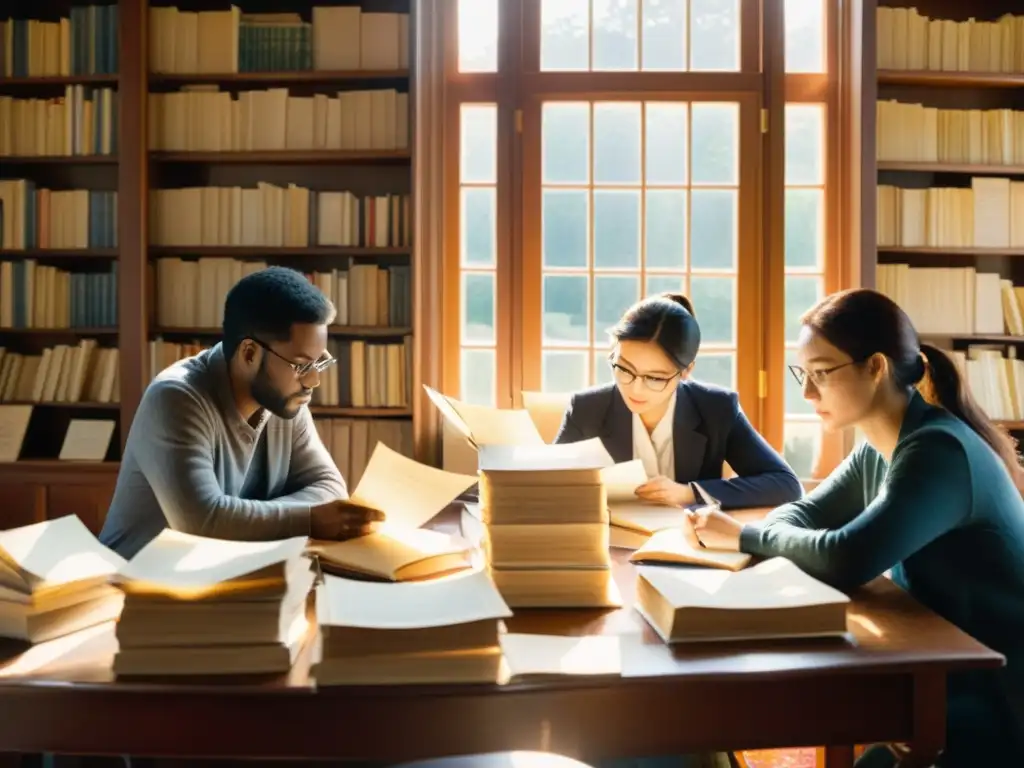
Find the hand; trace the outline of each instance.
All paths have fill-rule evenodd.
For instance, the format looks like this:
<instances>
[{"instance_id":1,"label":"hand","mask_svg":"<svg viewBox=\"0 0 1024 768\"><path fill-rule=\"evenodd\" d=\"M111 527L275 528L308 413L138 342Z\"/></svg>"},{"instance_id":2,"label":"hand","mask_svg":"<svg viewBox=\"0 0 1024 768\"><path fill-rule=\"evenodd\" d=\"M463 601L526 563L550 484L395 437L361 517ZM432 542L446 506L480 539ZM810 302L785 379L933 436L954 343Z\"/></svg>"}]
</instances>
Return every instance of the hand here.
<instances>
[{"instance_id":1,"label":"hand","mask_svg":"<svg viewBox=\"0 0 1024 768\"><path fill-rule=\"evenodd\" d=\"M687 512L687 517L692 526L698 540L705 548L728 551L739 551L740 534L743 524L726 514L716 510L703 508Z\"/></svg>"},{"instance_id":2,"label":"hand","mask_svg":"<svg viewBox=\"0 0 1024 768\"><path fill-rule=\"evenodd\" d=\"M364 506L348 500L334 500L311 508L311 538L325 540L346 540L371 533L375 522L384 520L385 516L380 510Z\"/></svg>"},{"instance_id":3,"label":"hand","mask_svg":"<svg viewBox=\"0 0 1024 768\"><path fill-rule=\"evenodd\" d=\"M635 489L636 495L644 500L672 506L685 506L691 504L695 501L695 496L689 485L677 483L664 476L659 476L649 480Z\"/></svg>"}]
</instances>

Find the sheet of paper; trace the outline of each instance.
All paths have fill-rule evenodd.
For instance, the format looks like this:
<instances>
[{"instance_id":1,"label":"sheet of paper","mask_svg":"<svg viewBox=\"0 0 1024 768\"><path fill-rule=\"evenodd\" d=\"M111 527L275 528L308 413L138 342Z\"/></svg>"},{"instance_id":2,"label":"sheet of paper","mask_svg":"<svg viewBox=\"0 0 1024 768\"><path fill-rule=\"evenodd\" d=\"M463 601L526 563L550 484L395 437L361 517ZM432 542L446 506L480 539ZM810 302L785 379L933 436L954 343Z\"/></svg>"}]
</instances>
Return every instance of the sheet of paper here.
<instances>
[{"instance_id":1,"label":"sheet of paper","mask_svg":"<svg viewBox=\"0 0 1024 768\"><path fill-rule=\"evenodd\" d=\"M689 523L684 525L660 530L653 534L649 540L629 557L631 562L646 562L687 563L736 571L746 566L751 561L751 555L734 551L703 548L695 541L692 529L686 530Z\"/></svg>"},{"instance_id":2,"label":"sheet of paper","mask_svg":"<svg viewBox=\"0 0 1024 768\"><path fill-rule=\"evenodd\" d=\"M571 394L524 391L521 393L523 400L523 404L529 414L542 438L547 443L553 443L559 431L566 410L571 399Z\"/></svg>"},{"instance_id":3,"label":"sheet of paper","mask_svg":"<svg viewBox=\"0 0 1024 768\"><path fill-rule=\"evenodd\" d=\"M351 495L353 501L383 511L389 524L418 528L435 516L457 497L478 482L478 476L453 473L419 463L378 442L367 466L356 488Z\"/></svg>"},{"instance_id":4,"label":"sheet of paper","mask_svg":"<svg viewBox=\"0 0 1024 768\"><path fill-rule=\"evenodd\" d=\"M542 444L532 446L520 445L482 445L479 454L479 466L481 471L530 471L588 469L602 469L615 463L598 437L580 442L550 445Z\"/></svg>"},{"instance_id":5,"label":"sheet of paper","mask_svg":"<svg viewBox=\"0 0 1024 768\"><path fill-rule=\"evenodd\" d=\"M0 532L0 552L6 562L33 582L55 585L112 575L126 563L123 558L99 542L76 514L61 517L30 525Z\"/></svg>"},{"instance_id":6,"label":"sheet of paper","mask_svg":"<svg viewBox=\"0 0 1024 768\"><path fill-rule=\"evenodd\" d=\"M34 407L30 405L1 405L0 410L0 462L13 462L18 460Z\"/></svg>"},{"instance_id":7,"label":"sheet of paper","mask_svg":"<svg viewBox=\"0 0 1024 768\"><path fill-rule=\"evenodd\" d=\"M318 623L323 626L356 627L378 629L411 629L443 626L510 617L512 613L485 570L474 571L421 581L389 583L350 580L327 575L317 590L316 606Z\"/></svg>"},{"instance_id":8,"label":"sheet of paper","mask_svg":"<svg viewBox=\"0 0 1024 768\"><path fill-rule=\"evenodd\" d=\"M74 419L70 423L59 456L59 460L79 460L102 461L106 456L116 423L112 420L96 420Z\"/></svg>"},{"instance_id":9,"label":"sheet of paper","mask_svg":"<svg viewBox=\"0 0 1024 768\"><path fill-rule=\"evenodd\" d=\"M446 396L424 385L428 396L448 422L471 441L478 448L485 445L544 445L544 441L541 437L528 411L522 410L500 409L465 403Z\"/></svg>"},{"instance_id":10,"label":"sheet of paper","mask_svg":"<svg viewBox=\"0 0 1024 768\"><path fill-rule=\"evenodd\" d=\"M620 502L609 505L610 524L643 533L652 534L663 529L679 526L685 521L685 512L682 508L658 505L637 500L632 502Z\"/></svg>"},{"instance_id":11,"label":"sheet of paper","mask_svg":"<svg viewBox=\"0 0 1024 768\"><path fill-rule=\"evenodd\" d=\"M609 503L638 501L634 490L648 480L642 461L638 458L630 461L618 463L605 468L601 472L601 476L606 488L607 499Z\"/></svg>"},{"instance_id":12,"label":"sheet of paper","mask_svg":"<svg viewBox=\"0 0 1024 768\"><path fill-rule=\"evenodd\" d=\"M500 643L512 676L551 675L576 675L617 676L622 673L619 636L566 636L508 633L500 637Z\"/></svg>"}]
</instances>

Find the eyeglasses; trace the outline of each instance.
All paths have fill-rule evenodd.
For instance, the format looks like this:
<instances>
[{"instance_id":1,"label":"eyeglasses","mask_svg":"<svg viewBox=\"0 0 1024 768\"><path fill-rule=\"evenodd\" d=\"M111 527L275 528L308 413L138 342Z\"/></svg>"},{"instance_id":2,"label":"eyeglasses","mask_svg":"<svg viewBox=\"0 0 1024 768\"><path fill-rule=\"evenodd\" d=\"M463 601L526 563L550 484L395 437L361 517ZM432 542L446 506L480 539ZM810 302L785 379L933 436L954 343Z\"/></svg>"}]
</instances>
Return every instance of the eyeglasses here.
<instances>
[{"instance_id":1,"label":"eyeglasses","mask_svg":"<svg viewBox=\"0 0 1024 768\"><path fill-rule=\"evenodd\" d=\"M255 343L268 352L279 358L290 366L293 370L297 378L303 378L313 371L322 372L338 361L327 351L317 360L304 363L298 363L290 360L274 350L267 343L252 337L248 337Z\"/></svg>"},{"instance_id":2,"label":"eyeglasses","mask_svg":"<svg viewBox=\"0 0 1024 768\"><path fill-rule=\"evenodd\" d=\"M803 387L808 377L816 387L827 386L829 375L836 371L861 362L855 360L828 368L808 371L799 366L793 365L787 366L798 384Z\"/></svg>"},{"instance_id":3,"label":"eyeglasses","mask_svg":"<svg viewBox=\"0 0 1024 768\"><path fill-rule=\"evenodd\" d=\"M642 379L644 386L649 389L656 392L664 391L670 382L678 376L678 372L667 378L647 375L640 375L613 362L610 364L613 370L616 380L622 385L627 386L631 384L638 378Z\"/></svg>"}]
</instances>

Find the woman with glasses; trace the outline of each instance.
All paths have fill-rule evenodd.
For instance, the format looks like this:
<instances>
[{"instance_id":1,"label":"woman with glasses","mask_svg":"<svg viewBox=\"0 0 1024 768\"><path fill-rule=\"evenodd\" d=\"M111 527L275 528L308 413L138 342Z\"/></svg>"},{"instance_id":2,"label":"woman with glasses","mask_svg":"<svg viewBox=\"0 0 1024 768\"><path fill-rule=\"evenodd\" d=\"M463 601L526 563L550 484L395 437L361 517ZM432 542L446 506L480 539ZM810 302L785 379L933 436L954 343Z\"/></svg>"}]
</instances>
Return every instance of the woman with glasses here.
<instances>
[{"instance_id":1,"label":"woman with glasses","mask_svg":"<svg viewBox=\"0 0 1024 768\"><path fill-rule=\"evenodd\" d=\"M907 315L886 296L869 290L854 290L829 296L802 317L798 366L792 369L827 430L859 427L866 440L820 485L805 498L775 510L760 524L743 526L727 516L705 511L690 516L701 544L790 560L806 572L841 589L856 588L891 570L891 579L922 603L1008 659L1002 669L957 673L947 681L947 747L936 764L943 767L1024 766L1024 505L1019 488L1022 471L1012 438L989 420L968 391L954 362L937 348L921 343ZM863 766L892 765L894 752L879 747L865 754Z\"/></svg>"},{"instance_id":2,"label":"woman with glasses","mask_svg":"<svg viewBox=\"0 0 1024 768\"><path fill-rule=\"evenodd\" d=\"M615 382L574 394L555 441L565 443L599 437L616 463L641 458L649 479L636 492L643 500L677 506L687 506L707 500L700 499L691 483L699 481L701 489L726 509L774 506L799 498L803 490L795 474L778 453L753 429L740 407L736 393L690 379L702 338L692 303L683 295L666 293L644 299L629 309L609 333L614 343L609 359ZM737 476L723 480L723 464L727 462Z\"/></svg>"}]
</instances>

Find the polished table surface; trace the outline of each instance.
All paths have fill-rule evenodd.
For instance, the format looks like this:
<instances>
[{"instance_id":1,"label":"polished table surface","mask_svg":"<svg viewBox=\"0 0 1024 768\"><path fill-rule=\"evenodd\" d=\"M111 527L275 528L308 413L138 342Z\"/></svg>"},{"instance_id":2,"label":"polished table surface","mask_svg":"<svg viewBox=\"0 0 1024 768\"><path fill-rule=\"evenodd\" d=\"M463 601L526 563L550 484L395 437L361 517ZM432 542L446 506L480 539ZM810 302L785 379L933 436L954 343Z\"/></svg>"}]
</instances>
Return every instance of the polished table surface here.
<instances>
[{"instance_id":1,"label":"polished table surface","mask_svg":"<svg viewBox=\"0 0 1024 768\"><path fill-rule=\"evenodd\" d=\"M33 647L0 644L0 751L205 757L264 757L402 760L512 749L544 749L589 759L612 756L672 754L703 749L732 749L780 746L831 745L829 765L849 766L852 745L884 740L912 742L927 751L940 748L944 734L945 675L947 671L1002 666L1004 659L917 603L884 577L851 594L847 639L796 640L666 646L631 606L636 572L623 551L613 549L615 577L626 605L618 610L519 610L507 623L509 631L569 635L614 635L621 638L622 678L569 677L493 685L392 686L317 688L310 676L309 646L287 676L271 679L115 680L110 665L117 646L110 624Z\"/></svg>"}]
</instances>

